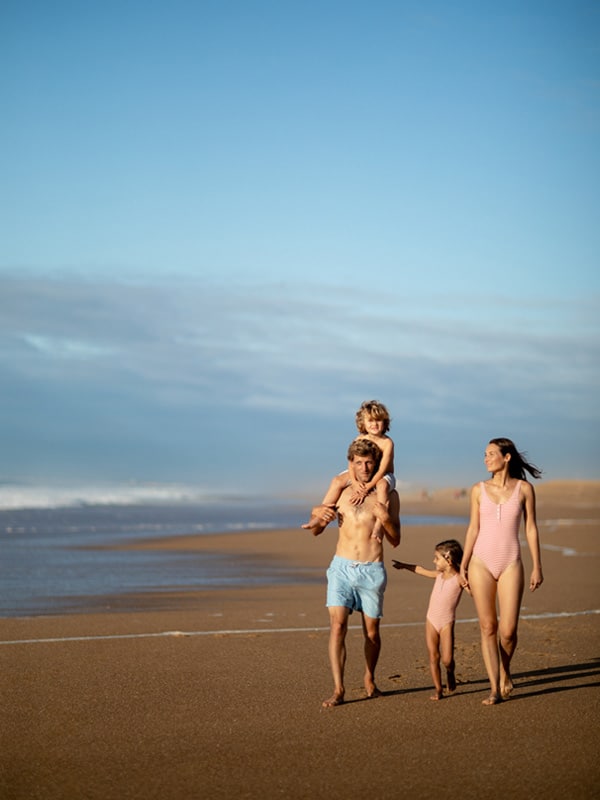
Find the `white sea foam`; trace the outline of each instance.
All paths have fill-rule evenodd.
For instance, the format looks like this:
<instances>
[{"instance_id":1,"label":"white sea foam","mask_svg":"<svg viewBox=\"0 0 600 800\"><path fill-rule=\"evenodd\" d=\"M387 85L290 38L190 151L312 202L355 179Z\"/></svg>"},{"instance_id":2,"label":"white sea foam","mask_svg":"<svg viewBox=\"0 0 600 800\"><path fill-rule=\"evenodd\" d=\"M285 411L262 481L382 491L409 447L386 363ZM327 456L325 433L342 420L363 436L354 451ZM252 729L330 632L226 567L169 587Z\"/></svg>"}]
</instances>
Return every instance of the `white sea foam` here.
<instances>
[{"instance_id":1,"label":"white sea foam","mask_svg":"<svg viewBox=\"0 0 600 800\"><path fill-rule=\"evenodd\" d=\"M185 504L220 502L224 500L225 496L214 491L193 486L180 484L117 484L113 485L45 486L0 485L0 510L35 509L50 509L76 507L91 505L113 505L126 506L146 504Z\"/></svg>"}]
</instances>

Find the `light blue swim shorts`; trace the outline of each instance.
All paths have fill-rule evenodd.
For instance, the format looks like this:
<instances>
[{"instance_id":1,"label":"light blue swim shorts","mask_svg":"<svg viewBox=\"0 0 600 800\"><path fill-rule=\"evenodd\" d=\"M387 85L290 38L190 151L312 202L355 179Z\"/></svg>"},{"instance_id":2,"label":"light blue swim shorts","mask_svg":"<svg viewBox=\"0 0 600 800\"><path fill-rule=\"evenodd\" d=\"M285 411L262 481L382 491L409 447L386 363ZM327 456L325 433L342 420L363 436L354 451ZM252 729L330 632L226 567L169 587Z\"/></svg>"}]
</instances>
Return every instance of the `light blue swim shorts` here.
<instances>
[{"instance_id":1,"label":"light blue swim shorts","mask_svg":"<svg viewBox=\"0 0 600 800\"><path fill-rule=\"evenodd\" d=\"M367 616L375 619L383 617L383 599L387 581L387 575L383 562L362 562L354 561L335 555L327 571L327 607L334 606L341 606L349 608L351 613L355 610L363 613Z\"/></svg>"}]
</instances>

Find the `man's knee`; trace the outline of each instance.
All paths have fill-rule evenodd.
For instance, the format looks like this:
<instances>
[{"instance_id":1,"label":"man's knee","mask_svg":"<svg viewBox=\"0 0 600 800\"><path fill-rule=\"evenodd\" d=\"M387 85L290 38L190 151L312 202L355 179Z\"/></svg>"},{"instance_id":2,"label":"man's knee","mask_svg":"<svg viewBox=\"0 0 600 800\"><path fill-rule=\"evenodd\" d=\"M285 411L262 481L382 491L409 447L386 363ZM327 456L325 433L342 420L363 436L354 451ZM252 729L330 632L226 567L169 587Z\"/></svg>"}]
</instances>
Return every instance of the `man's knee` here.
<instances>
[{"instance_id":1,"label":"man's knee","mask_svg":"<svg viewBox=\"0 0 600 800\"><path fill-rule=\"evenodd\" d=\"M346 635L347 630L348 626L348 616L344 617L338 614L330 614L330 631L332 635L338 636L342 637Z\"/></svg>"},{"instance_id":2,"label":"man's knee","mask_svg":"<svg viewBox=\"0 0 600 800\"><path fill-rule=\"evenodd\" d=\"M380 641L379 620L371 620L364 625L364 634L365 640L369 642L374 645L380 645Z\"/></svg>"}]
</instances>

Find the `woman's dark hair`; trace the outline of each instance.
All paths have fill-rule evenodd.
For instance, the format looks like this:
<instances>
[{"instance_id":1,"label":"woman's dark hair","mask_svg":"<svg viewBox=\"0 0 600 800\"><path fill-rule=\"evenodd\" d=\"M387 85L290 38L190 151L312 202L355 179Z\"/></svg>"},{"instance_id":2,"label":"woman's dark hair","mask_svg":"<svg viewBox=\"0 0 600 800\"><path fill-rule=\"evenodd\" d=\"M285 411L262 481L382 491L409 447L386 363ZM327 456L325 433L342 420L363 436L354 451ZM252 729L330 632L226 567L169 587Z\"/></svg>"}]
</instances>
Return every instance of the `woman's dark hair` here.
<instances>
[{"instance_id":1,"label":"woman's dark hair","mask_svg":"<svg viewBox=\"0 0 600 800\"><path fill-rule=\"evenodd\" d=\"M441 554L450 564L457 573L460 569L463 555L463 548L457 540L446 540L436 545L435 550Z\"/></svg>"},{"instance_id":2,"label":"woman's dark hair","mask_svg":"<svg viewBox=\"0 0 600 800\"><path fill-rule=\"evenodd\" d=\"M526 480L525 472L528 472L533 478L540 479L543 471L533 464L528 462L525 457L526 453L519 452L512 440L504 437L498 437L490 440L489 444L494 444L498 446L503 456L504 455L510 454L510 459L508 463L508 469L510 477Z\"/></svg>"}]
</instances>

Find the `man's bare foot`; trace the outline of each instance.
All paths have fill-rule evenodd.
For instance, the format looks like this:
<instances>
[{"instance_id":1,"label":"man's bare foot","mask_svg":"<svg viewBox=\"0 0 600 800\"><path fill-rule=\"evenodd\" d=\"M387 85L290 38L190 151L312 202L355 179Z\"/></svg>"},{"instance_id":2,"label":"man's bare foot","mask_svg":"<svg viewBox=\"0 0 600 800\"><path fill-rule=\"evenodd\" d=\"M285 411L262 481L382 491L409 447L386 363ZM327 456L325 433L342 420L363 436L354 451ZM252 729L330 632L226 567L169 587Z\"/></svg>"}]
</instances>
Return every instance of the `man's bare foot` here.
<instances>
[{"instance_id":1,"label":"man's bare foot","mask_svg":"<svg viewBox=\"0 0 600 800\"><path fill-rule=\"evenodd\" d=\"M432 701L438 701L442 699L443 699L443 691L441 690L437 690L434 695L432 695L429 699Z\"/></svg>"},{"instance_id":2,"label":"man's bare foot","mask_svg":"<svg viewBox=\"0 0 600 800\"><path fill-rule=\"evenodd\" d=\"M335 693L332 696L326 700L322 701L322 708L332 708L340 705L344 703L344 693L333 692Z\"/></svg>"},{"instance_id":3,"label":"man's bare foot","mask_svg":"<svg viewBox=\"0 0 600 800\"><path fill-rule=\"evenodd\" d=\"M500 694L492 692L487 699L482 701L483 705L489 706L498 704L502 702L502 698Z\"/></svg>"},{"instance_id":4,"label":"man's bare foot","mask_svg":"<svg viewBox=\"0 0 600 800\"><path fill-rule=\"evenodd\" d=\"M447 670L447 691L452 694L456 689L457 683L456 685L456 680L454 670Z\"/></svg>"}]
</instances>

